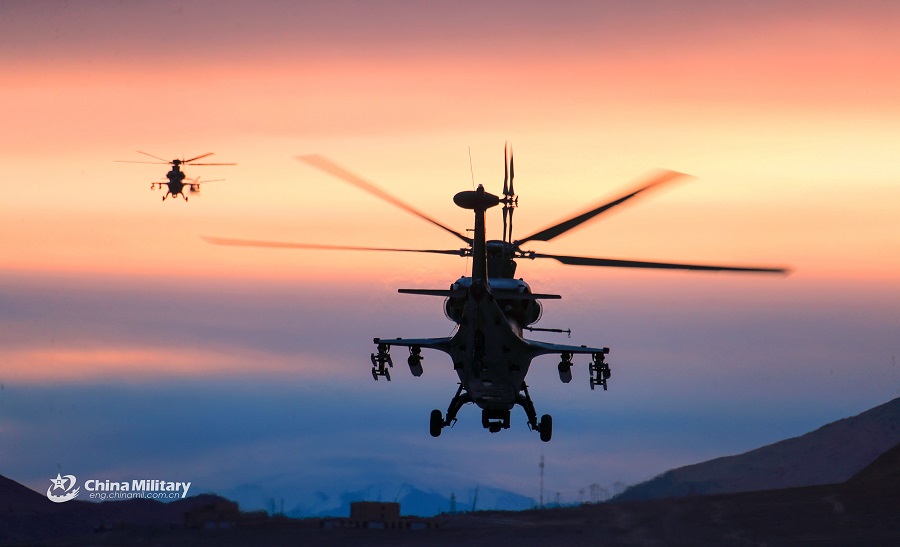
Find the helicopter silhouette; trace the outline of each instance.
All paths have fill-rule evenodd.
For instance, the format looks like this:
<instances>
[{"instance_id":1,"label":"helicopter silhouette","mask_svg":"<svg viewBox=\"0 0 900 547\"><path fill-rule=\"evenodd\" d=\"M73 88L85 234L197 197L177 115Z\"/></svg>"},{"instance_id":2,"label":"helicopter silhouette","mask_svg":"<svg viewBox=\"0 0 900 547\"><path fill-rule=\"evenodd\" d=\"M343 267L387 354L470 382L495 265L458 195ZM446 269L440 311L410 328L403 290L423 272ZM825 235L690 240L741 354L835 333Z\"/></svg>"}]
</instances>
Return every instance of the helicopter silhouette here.
<instances>
[{"instance_id":1,"label":"helicopter silhouette","mask_svg":"<svg viewBox=\"0 0 900 547\"><path fill-rule=\"evenodd\" d=\"M390 369L393 365L390 349L396 346L408 348L407 364L415 377L423 375L423 348L448 354L459 379L459 386L444 415L438 408L430 415L430 435L439 437L443 428L453 426L462 407L471 402L482 409L482 426L494 434L510 427L510 412L518 404L525 412L529 429L538 432L541 440L548 443L552 436L552 417L545 413L539 420L525 380L533 358L547 354L559 354L558 374L563 384L572 381L573 355L589 355L589 384L592 391L597 386L607 389L612 370L606 360L608 347L549 343L524 338L524 331L571 332L533 327L543 314L541 300L560 299L559 295L532 292L528 283L515 277L517 260L549 258L568 265L787 274L785 268L670 263L544 254L522 249L521 245L530 241L549 241L652 188L686 175L673 171L660 171L639 187L521 239L512 239L513 217L519 201L514 189L514 164L512 155L504 148L503 197L488 193L481 184L474 190L459 192L452 198L455 204L474 213L473 237L469 237L437 221L371 183L345 170L322 156L310 155L297 158L311 166L353 185L440 228L462 241L467 246L457 249L412 249L313 244L205 237L206 242L222 245L254 247L335 250L356 250L445 254L472 258L471 275L460 277L446 289L398 289L400 293L444 298L444 314L457 325L452 336L436 338L375 338L376 351L370 355L373 378L390 380ZM501 240L486 240L485 211L502 204L503 236Z\"/></svg>"},{"instance_id":2,"label":"helicopter silhouette","mask_svg":"<svg viewBox=\"0 0 900 547\"><path fill-rule=\"evenodd\" d=\"M191 163L197 160L213 155L213 153L208 153L189 159L176 159L169 161L145 152L137 151L139 153L153 158L160 161L151 162L147 161L139 161L117 160L117 162L126 163L166 164L173 166L166 174L167 181L151 183L151 190L167 186L167 193L161 198L164 202L169 196L174 197L181 195L186 202L189 197L183 192L186 185L191 194L198 194L200 190L200 176L185 182L186 175L180 166L190 164L194 166L222 166L237 165L233 163ZM201 183L220 181L225 179L205 180Z\"/></svg>"}]
</instances>

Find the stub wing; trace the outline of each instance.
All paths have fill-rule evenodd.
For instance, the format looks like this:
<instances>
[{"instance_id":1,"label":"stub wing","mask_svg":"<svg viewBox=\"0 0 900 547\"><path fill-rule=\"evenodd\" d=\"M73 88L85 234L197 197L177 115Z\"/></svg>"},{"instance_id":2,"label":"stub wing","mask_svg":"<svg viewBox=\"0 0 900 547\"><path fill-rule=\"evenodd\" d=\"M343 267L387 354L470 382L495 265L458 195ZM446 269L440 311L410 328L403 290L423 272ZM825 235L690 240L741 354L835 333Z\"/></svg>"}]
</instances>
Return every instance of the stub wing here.
<instances>
[{"instance_id":1,"label":"stub wing","mask_svg":"<svg viewBox=\"0 0 900 547\"><path fill-rule=\"evenodd\" d=\"M531 340L524 340L532 350L534 356L557 353L584 354L609 354L609 348L605 347L593 347L582 345L579 346L549 343Z\"/></svg>"},{"instance_id":2,"label":"stub wing","mask_svg":"<svg viewBox=\"0 0 900 547\"><path fill-rule=\"evenodd\" d=\"M409 347L410 354L407 361L414 376L421 376L423 372L421 349L435 349L450 354L451 337L442 337L444 338L391 339L374 338L374 342L377 346L377 353L371 354L372 367L372 375L375 380L383 376L390 382L390 376L388 368L393 367L390 351L391 346L400 346Z\"/></svg>"},{"instance_id":3,"label":"stub wing","mask_svg":"<svg viewBox=\"0 0 900 547\"><path fill-rule=\"evenodd\" d=\"M377 345L385 344L389 346L397 346L412 347L414 346L425 349L433 349L445 352L449 352L451 339L450 337L443 337L441 338L430 338L406 339L402 338L392 339L375 338L373 341Z\"/></svg>"},{"instance_id":4,"label":"stub wing","mask_svg":"<svg viewBox=\"0 0 900 547\"><path fill-rule=\"evenodd\" d=\"M610 350L605 347L591 347L583 345L579 346L556 344L528 340L524 340L532 352L532 356L548 354L560 354L561 358L558 368L560 380L564 383L569 383L572 379L572 356L576 354L591 354L591 360L588 365L590 386L592 390L597 386L602 386L603 390L607 390L607 382L611 376L611 369L604 359Z\"/></svg>"}]
</instances>

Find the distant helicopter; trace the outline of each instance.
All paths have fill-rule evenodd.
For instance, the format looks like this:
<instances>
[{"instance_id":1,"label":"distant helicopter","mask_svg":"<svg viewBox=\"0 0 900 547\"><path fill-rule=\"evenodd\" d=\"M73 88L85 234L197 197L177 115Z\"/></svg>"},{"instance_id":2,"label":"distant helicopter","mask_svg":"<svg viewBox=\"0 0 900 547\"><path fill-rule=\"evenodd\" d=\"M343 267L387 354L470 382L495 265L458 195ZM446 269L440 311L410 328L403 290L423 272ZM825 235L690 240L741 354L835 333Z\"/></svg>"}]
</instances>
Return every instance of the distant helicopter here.
<instances>
[{"instance_id":1,"label":"distant helicopter","mask_svg":"<svg viewBox=\"0 0 900 547\"><path fill-rule=\"evenodd\" d=\"M176 196L180 193L186 202L189 199L184 194L184 186L188 187L188 190L191 195L198 195L200 192L200 184L205 184L211 182L220 182L226 179L218 179L200 180L200 176L183 183L182 188L180 192L172 192L172 183L164 181L156 182L151 183L151 190L159 188L161 189L163 185L168 185L168 190L167 195L163 197L163 202L168 195Z\"/></svg>"},{"instance_id":2,"label":"distant helicopter","mask_svg":"<svg viewBox=\"0 0 900 547\"><path fill-rule=\"evenodd\" d=\"M189 159L176 159L169 161L145 152L137 151L139 153L160 160L155 162L143 161L116 160L119 162L129 163L167 164L172 165L172 169L166 173L167 181L151 183L151 190L167 186L167 193L161 198L164 202L168 196L174 197L181 195L185 201L188 201L188 196L184 194L184 187L187 186L190 193L195 194L199 193L201 184L200 177L196 177L185 182L186 175L181 169L182 165L190 164L193 166L227 166L236 165L236 163L191 163L197 160L213 155L213 153L208 153ZM201 181L204 183L225 180L223 179L215 179L213 180Z\"/></svg>"},{"instance_id":3,"label":"distant helicopter","mask_svg":"<svg viewBox=\"0 0 900 547\"><path fill-rule=\"evenodd\" d=\"M518 199L513 186L514 168L512 153L504 149L503 197L488 193L481 184L473 191L458 192L453 199L455 205L474 212L473 236L469 237L442 224L374 185L318 155L298 157L311 166L347 182L446 231L466 244L461 249L414 249L346 246L217 238L203 238L211 243L222 245L281 248L413 252L455 255L472 258L471 275L460 277L446 289L399 289L399 293L443 297L445 315L457 325L453 336L437 338L375 338L376 352L371 354L373 379L390 379L389 367L394 367L389 348L400 345L409 349L407 364L415 377L423 375L422 349L433 349L449 354L460 382L445 415L436 408L430 415L430 435L439 437L443 428L456 424L458 411L467 403L473 403L482 409L482 426L493 433L510 427L510 411L517 404L525 411L529 429L539 432L540 439L546 443L552 438L552 417L545 413L539 420L525 381L532 359L543 354L559 354L558 374L563 384L572 381L573 355L590 355L589 384L592 390L599 384L605 391L612 372L606 360L609 348L557 344L525 339L523 330L561 332L568 331L532 327L542 315L541 300L562 298L555 294L534 293L523 279L514 278L518 259L552 258L564 264L588 266L769 273L786 274L785 268L683 264L543 254L520 249L528 241L549 241L655 186L685 176L675 171L661 171L637 188L521 239L512 239L512 222ZM502 204L503 239L486 240L485 211Z\"/></svg>"}]
</instances>

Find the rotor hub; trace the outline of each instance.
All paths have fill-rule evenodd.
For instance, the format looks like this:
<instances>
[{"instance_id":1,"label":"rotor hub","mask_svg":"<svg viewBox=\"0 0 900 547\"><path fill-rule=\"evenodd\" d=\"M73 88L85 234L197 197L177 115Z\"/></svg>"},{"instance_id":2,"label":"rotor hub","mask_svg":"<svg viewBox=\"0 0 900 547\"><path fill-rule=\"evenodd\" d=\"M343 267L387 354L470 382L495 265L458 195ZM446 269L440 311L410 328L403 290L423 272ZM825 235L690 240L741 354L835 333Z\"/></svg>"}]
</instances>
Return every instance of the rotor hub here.
<instances>
[{"instance_id":1,"label":"rotor hub","mask_svg":"<svg viewBox=\"0 0 900 547\"><path fill-rule=\"evenodd\" d=\"M465 191L457 193L453 199L454 203L461 208L473 210L479 210L483 211L498 205L500 201L499 197L485 191L481 185L477 191Z\"/></svg>"}]
</instances>

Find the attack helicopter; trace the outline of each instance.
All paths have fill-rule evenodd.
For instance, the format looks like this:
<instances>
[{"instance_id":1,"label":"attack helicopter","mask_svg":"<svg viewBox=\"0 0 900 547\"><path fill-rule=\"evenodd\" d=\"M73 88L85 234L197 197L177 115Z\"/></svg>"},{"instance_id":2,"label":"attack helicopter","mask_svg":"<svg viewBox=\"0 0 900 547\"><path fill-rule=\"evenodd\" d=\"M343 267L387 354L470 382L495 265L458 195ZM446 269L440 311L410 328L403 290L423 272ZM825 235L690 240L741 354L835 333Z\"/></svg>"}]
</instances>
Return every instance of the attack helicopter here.
<instances>
[{"instance_id":1,"label":"attack helicopter","mask_svg":"<svg viewBox=\"0 0 900 547\"><path fill-rule=\"evenodd\" d=\"M186 202L188 199L184 192L184 187L187 187L190 194L193 195L200 195L200 185L212 182L220 182L226 179L215 179L201 180L199 176L193 179L190 179L182 184L182 188L180 192L172 192L172 182L160 181L151 183L151 191L158 188L161 189L163 185L167 185L169 191L168 191L167 195L175 196L180 193ZM162 197L164 201L166 196Z\"/></svg>"},{"instance_id":2,"label":"attack helicopter","mask_svg":"<svg viewBox=\"0 0 900 547\"><path fill-rule=\"evenodd\" d=\"M474 228L472 238L448 227L371 183L318 155L299 156L300 160L317 169L340 179L432 224L459 239L466 246L458 249L416 249L331 245L204 237L207 242L220 245L276 248L405 252L454 255L471 258L471 275L460 277L446 289L398 289L399 293L444 298L444 314L457 325L452 336L436 338L373 338L377 350L370 355L373 379L384 378L389 381L393 361L390 353L391 347L406 347L409 353L407 363L413 376L420 377L424 371L422 349L436 350L448 354L459 379L459 386L445 413L436 408L430 415L430 434L437 438L445 427L453 427L463 406L471 402L481 408L483 427L494 433L510 427L510 411L517 405L524 409L529 429L538 432L543 443L551 440L553 423L549 413L538 417L525 380L533 358L548 354L559 354L558 373L562 383L572 382L573 355L589 355L589 385L593 391L598 385L606 391L612 370L606 360L610 348L603 346L567 345L524 339L524 331L567 332L560 329L543 329L532 326L542 317L542 300L560 299L559 295L533 292L529 284L515 276L517 260L547 258L569 265L601 267L665 269L783 274L788 271L783 268L670 263L546 254L523 249L522 245L531 241L549 241L652 188L685 176L675 171L660 171L638 187L521 239L513 239L513 217L519 201L514 188L514 159L505 147L502 197L489 193L480 184L476 189L457 193L452 200L458 206L474 213ZM485 211L500 205L503 219L503 235L501 240L486 240Z\"/></svg>"},{"instance_id":3,"label":"attack helicopter","mask_svg":"<svg viewBox=\"0 0 900 547\"><path fill-rule=\"evenodd\" d=\"M200 190L200 176L185 182L186 175L180 166L189 164L193 166L226 166L237 165L233 163L192 163L198 160L213 155L213 153L208 153L189 159L176 159L169 161L145 152L137 152L160 161L139 161L117 160L117 162L126 163L166 164L172 166L171 170L166 173L167 181L151 183L151 190L160 189L165 185L168 190L162 198L164 202L169 196L174 197L181 195L186 202L189 197L183 192L186 185L191 194L198 194ZM223 179L201 181L204 183L225 180Z\"/></svg>"}]
</instances>

